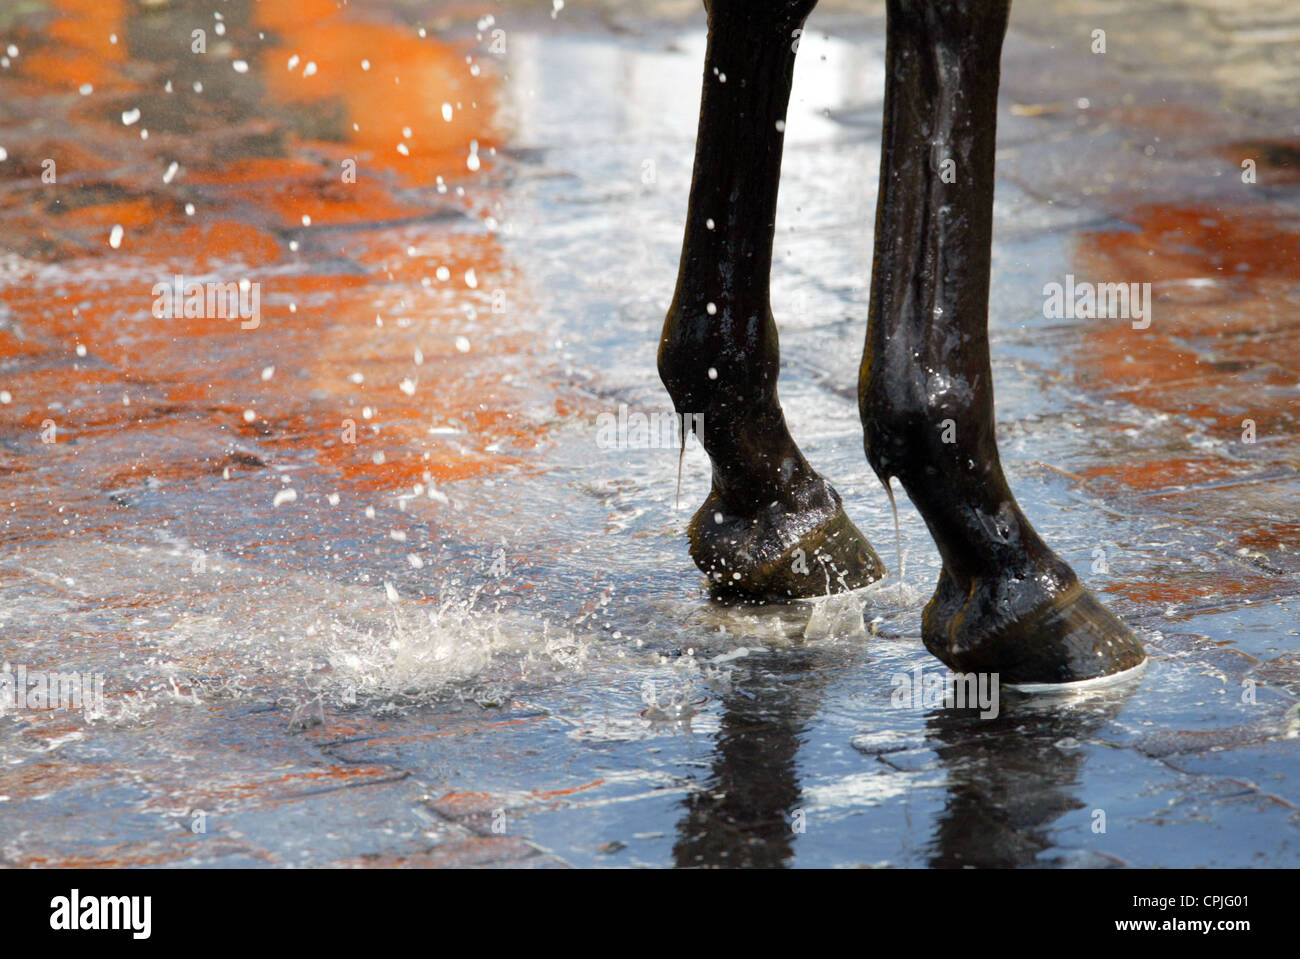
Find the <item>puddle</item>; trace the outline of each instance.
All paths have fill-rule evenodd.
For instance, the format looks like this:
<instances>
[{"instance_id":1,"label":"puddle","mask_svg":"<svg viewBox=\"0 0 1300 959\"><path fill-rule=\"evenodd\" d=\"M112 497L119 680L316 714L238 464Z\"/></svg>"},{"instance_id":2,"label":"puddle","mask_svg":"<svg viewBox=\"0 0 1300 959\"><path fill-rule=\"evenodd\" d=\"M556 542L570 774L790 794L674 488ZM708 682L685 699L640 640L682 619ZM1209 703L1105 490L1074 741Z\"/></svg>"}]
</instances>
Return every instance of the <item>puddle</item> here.
<instances>
[{"instance_id":1,"label":"puddle","mask_svg":"<svg viewBox=\"0 0 1300 959\"><path fill-rule=\"evenodd\" d=\"M104 677L105 711L0 709L0 859L7 864L183 864L972 865L1295 865L1297 853L1295 555L1297 478L1294 324L1276 305L1294 294L1295 221L1280 205L1180 202L1181 172L1156 187L1129 178L1103 197L1076 190L1073 164L1105 159L1129 116L1116 107L1101 134L1084 125L1030 19L1007 67L991 317L1001 450L1018 499L1048 541L1141 633L1153 658L1140 683L1061 704L1001 691L996 716L926 704L912 686L944 671L920 646L920 616L940 569L920 516L899 496L904 574L849 596L772 608L709 603L685 550L684 527L709 487L709 462L696 443L679 448L603 444L599 416L670 411L652 360L675 275L689 180L703 39L697 23L645 18L631 33L531 18L511 5L422 23L399 3L339 12L333 3L200 6L176 2L151 6L50 3L0 22L0 42L20 49L0 75L0 218L0 661ZM889 500L863 460L854 386L866 315L883 73L883 36L835 11L802 38L778 220L772 306L782 325L782 401L794 435L892 569L898 565ZM1152 282L1155 323L1141 334L1125 322L1044 319L1042 288L1068 274ZM153 315L154 284L179 274L193 281L259 284L259 320ZM1193 150L1204 129L1171 109L1168 126ZM202 22L209 53L185 55L192 24ZM1236 143L1274 142L1275 130L1233 132ZM1254 419L1258 443L1243 444L1241 420ZM56 158L57 182L41 182L45 158Z\"/></svg>"}]
</instances>

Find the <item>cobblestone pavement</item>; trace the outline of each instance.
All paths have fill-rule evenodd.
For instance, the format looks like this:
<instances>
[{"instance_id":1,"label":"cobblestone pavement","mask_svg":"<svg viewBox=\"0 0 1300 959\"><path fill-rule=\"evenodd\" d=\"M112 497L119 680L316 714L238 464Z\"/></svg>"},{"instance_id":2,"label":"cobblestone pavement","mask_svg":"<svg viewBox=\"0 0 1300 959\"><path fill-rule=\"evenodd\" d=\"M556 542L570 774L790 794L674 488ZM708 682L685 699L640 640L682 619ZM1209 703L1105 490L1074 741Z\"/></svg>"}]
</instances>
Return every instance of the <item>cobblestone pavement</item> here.
<instances>
[{"instance_id":1,"label":"cobblestone pavement","mask_svg":"<svg viewBox=\"0 0 1300 959\"><path fill-rule=\"evenodd\" d=\"M787 608L725 608L703 598L681 534L708 486L708 461L692 440L681 463L672 436L639 448L608 423L670 410L653 365L658 332L674 281L689 178L704 35L695 2L566 4L379 2L341 12L331 0L224 3L24 0L0 11L0 662L29 670L101 677L105 694L90 710L0 707L0 864L9 865L599 866L736 865L1296 866L1300 852L1298 501L1300 405L1300 13L1282 3L1018 2L1004 59L991 317L1000 445L1013 488L1040 531L1144 638L1153 660L1139 684L1065 702L1002 693L994 719L926 702L925 681L943 672L919 645L919 620L939 566L918 514L900 502L902 575L851 598ZM782 331L782 399L796 437L894 571L899 568L889 504L862 457L855 380L865 323L883 86L882 4L824 3L803 38L788 128L772 300ZM1045 316L1047 284L1150 283L1150 322ZM251 283L258 314L158 316L156 301L176 275L203 283Z\"/></svg>"}]
</instances>

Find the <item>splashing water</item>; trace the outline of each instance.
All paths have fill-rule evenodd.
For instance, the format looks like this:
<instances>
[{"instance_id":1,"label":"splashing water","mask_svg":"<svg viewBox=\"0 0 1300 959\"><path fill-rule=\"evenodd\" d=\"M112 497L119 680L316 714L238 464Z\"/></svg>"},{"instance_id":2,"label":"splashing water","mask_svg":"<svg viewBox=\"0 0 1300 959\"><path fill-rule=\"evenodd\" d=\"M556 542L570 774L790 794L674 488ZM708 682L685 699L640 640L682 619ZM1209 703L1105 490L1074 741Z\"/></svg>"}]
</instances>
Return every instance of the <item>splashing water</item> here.
<instances>
[{"instance_id":1,"label":"splashing water","mask_svg":"<svg viewBox=\"0 0 1300 959\"><path fill-rule=\"evenodd\" d=\"M445 589L432 610L401 602L392 604L390 621L385 628L359 628L341 623L331 623L322 649L332 672L330 686L337 692L419 701L434 698L470 680L491 685L503 682L532 685L582 670L591 655L591 645L568 630L553 628L547 620L538 625L534 619L479 607L481 585L463 595L454 589Z\"/></svg>"}]
</instances>

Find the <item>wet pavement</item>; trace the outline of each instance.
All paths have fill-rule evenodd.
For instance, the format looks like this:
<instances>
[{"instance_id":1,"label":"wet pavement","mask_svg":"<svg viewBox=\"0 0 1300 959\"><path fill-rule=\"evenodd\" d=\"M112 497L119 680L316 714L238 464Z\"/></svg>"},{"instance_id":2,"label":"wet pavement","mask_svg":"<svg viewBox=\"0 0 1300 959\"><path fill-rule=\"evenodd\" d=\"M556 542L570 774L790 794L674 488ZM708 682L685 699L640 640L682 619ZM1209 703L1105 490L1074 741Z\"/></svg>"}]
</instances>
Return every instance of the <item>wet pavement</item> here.
<instances>
[{"instance_id":1,"label":"wet pavement","mask_svg":"<svg viewBox=\"0 0 1300 959\"><path fill-rule=\"evenodd\" d=\"M887 497L863 459L855 382L866 318L883 76L880 5L827 4L803 36L788 124L773 284L784 362L780 393L794 435L891 568L891 578L860 595L785 608L711 604L686 553L684 526L708 488L708 461L692 439L681 462L671 436L642 445L632 417L670 411L653 359L675 275L690 174L704 33L695 4L627 5L379 2L344 10L325 0L221 3L31 0L0 14L0 440L0 660L15 668L102 676L104 699L89 710L0 707L0 864L35 865L773 866L1293 866L1300 862L1300 518L1300 116L1296 80L1300 17L1281 4L1020 4L1004 54L991 319L1001 450L1013 490L1041 533L1142 637L1153 659L1141 681L1087 697L1044 699L1002 690L995 718L927 702L923 683L943 670L920 646L920 615L939 562L917 513L900 497L902 581ZM1151 283L1150 322L1044 316L1045 287L1068 276L1094 283ZM258 291L256 316L154 315L175 275Z\"/></svg>"}]
</instances>

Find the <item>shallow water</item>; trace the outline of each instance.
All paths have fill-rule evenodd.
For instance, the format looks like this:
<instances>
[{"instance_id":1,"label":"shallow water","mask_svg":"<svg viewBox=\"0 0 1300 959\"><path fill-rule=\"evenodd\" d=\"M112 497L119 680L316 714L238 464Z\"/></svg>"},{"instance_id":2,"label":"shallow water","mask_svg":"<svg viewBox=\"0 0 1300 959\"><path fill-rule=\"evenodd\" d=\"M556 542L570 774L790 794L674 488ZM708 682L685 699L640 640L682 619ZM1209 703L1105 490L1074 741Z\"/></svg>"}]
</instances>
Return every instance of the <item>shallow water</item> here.
<instances>
[{"instance_id":1,"label":"shallow water","mask_svg":"<svg viewBox=\"0 0 1300 959\"><path fill-rule=\"evenodd\" d=\"M784 608L727 607L705 599L684 547L684 524L709 487L708 459L688 442L677 509L678 448L603 448L599 415L670 410L653 359L675 272L689 180L703 39L697 22L652 21L629 32L498 8L491 22L453 12L420 35L409 8L385 4L361 14L267 3L228 14L206 57L175 55L199 7L63 13L57 3L7 29L22 52L4 73L0 353L0 635L9 664L103 675L103 710L0 712L0 859L7 864L854 865L1295 865L1299 848L1297 607L1294 319L1278 305L1297 289L1297 195L1282 163L1265 196L1203 195L1206 168L1236 169L1203 123L1169 120L1159 178L1141 168L1145 100L1166 94L1156 65L1132 80L1140 102L1107 99L1103 66L1066 81L1031 17L1019 22L1005 71L991 321L1001 448L1013 489L1042 534L1141 634L1153 659L1140 680L1093 696L1044 699L1001 690L996 719L895 694L916 678L943 673L919 642L920 613L938 575L938 558L913 507L900 495L902 583L887 496L863 459L854 383L866 316L883 73L879 25L833 15L803 39L788 126L772 296L782 332L782 399L793 433L896 575L861 594ZM1122 321L1044 320L1041 288L1068 273L1155 284L1159 322L1141 334ZM261 324L150 317L151 286L171 274L261 283ZM1265 113L1232 142L1292 135ZM1241 416L1259 421L1260 443L1240 443ZM39 182L45 156L60 158L58 184ZM1248 266L1220 280L1225 249ZM1113 168L1104 194L1078 186ZM357 183L339 181L345 160L357 159Z\"/></svg>"}]
</instances>

